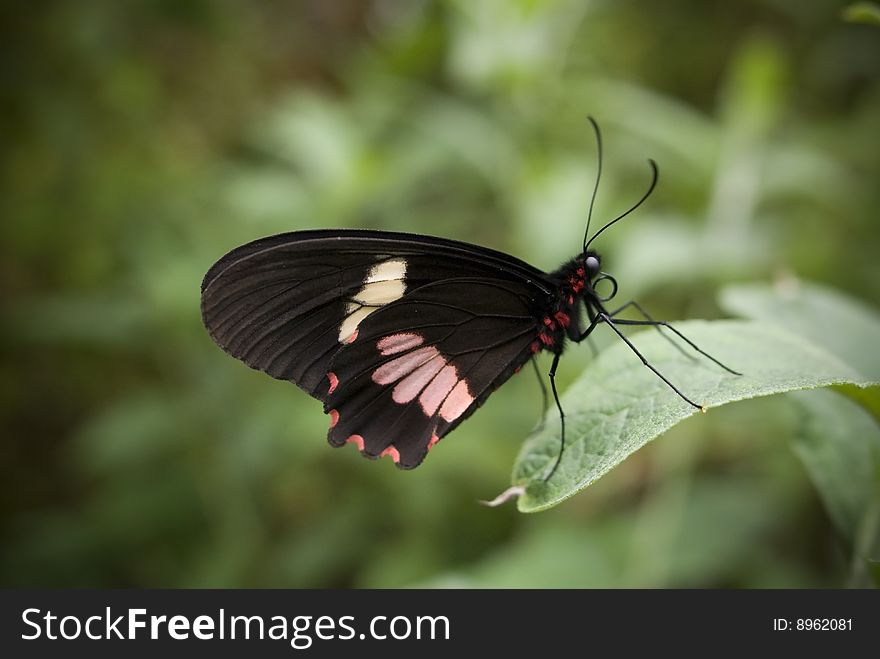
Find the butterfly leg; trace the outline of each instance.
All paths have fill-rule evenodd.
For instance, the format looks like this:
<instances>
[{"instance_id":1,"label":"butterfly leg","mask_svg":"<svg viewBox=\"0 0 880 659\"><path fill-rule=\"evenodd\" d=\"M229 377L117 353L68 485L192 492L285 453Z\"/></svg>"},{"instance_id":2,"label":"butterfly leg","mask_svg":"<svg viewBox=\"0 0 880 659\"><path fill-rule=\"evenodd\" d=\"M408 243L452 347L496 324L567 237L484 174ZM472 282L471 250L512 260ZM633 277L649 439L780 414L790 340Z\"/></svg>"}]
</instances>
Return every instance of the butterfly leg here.
<instances>
[{"instance_id":1,"label":"butterfly leg","mask_svg":"<svg viewBox=\"0 0 880 659\"><path fill-rule=\"evenodd\" d=\"M651 364L647 360L638 350L635 346L621 331L616 325L614 320L605 312L602 312L597 315L597 319L603 321L625 342L641 361L648 368L672 389L677 395L694 408L705 411L705 407L694 402L686 396ZM635 324L644 325L645 323L638 321L633 321L629 322L623 321L617 321L621 324Z\"/></svg>"},{"instance_id":2,"label":"butterfly leg","mask_svg":"<svg viewBox=\"0 0 880 659\"><path fill-rule=\"evenodd\" d=\"M609 324L632 326L648 326L655 327L659 331L662 326L675 334L689 345L694 350L725 370L735 375L742 375L742 374L730 368L712 356L701 349L694 343L679 331L666 321L656 321L650 318L644 321L616 319L611 323L611 319L616 313L607 313ZM684 352L682 348L669 337L664 334L662 334L682 352ZM626 305L617 311L619 313Z\"/></svg>"},{"instance_id":3,"label":"butterfly leg","mask_svg":"<svg viewBox=\"0 0 880 659\"><path fill-rule=\"evenodd\" d=\"M543 479L545 482L553 476L561 461L565 446L565 416L558 394L555 380L556 372L560 359L561 354L555 354L549 373L551 388L557 408L559 413L561 426L561 438L560 449L553 466L549 473Z\"/></svg>"},{"instance_id":4,"label":"butterfly leg","mask_svg":"<svg viewBox=\"0 0 880 659\"><path fill-rule=\"evenodd\" d=\"M609 317L614 318L630 307L634 307L661 335L683 355L694 362L697 358L683 348L675 341L660 329L666 323L655 321L644 309L638 302L631 300L615 310L608 312ZM675 332L674 328L668 328L670 329ZM620 323L620 320L615 321Z\"/></svg>"},{"instance_id":5,"label":"butterfly leg","mask_svg":"<svg viewBox=\"0 0 880 659\"><path fill-rule=\"evenodd\" d=\"M592 356L594 359L598 357L598 350L593 340L589 335L591 330L583 333L581 340L586 339L591 351ZM597 322L593 308L589 305L586 306L588 317L591 322L591 327L594 327Z\"/></svg>"},{"instance_id":6,"label":"butterfly leg","mask_svg":"<svg viewBox=\"0 0 880 659\"><path fill-rule=\"evenodd\" d=\"M531 362L538 380L542 395L542 405L538 424L535 429L535 431L539 431L543 429L548 403L547 389L537 363L537 358L532 358Z\"/></svg>"}]
</instances>

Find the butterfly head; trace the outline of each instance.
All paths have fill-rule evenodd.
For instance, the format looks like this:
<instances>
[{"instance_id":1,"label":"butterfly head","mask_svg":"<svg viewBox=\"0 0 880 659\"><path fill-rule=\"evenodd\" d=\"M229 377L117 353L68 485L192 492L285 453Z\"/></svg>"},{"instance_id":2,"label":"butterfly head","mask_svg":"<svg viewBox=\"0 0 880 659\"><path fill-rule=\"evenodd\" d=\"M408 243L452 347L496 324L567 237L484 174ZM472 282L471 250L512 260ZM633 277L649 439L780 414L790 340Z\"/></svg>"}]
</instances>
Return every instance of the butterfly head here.
<instances>
[{"instance_id":1,"label":"butterfly head","mask_svg":"<svg viewBox=\"0 0 880 659\"><path fill-rule=\"evenodd\" d=\"M587 250L575 262L574 275L568 278L572 292L589 304L591 300L602 302L608 301L615 296L618 288L616 280L609 274L601 271L601 256L593 250ZM611 290L601 294L597 291L597 286L602 282L608 282L611 286Z\"/></svg>"}]
</instances>

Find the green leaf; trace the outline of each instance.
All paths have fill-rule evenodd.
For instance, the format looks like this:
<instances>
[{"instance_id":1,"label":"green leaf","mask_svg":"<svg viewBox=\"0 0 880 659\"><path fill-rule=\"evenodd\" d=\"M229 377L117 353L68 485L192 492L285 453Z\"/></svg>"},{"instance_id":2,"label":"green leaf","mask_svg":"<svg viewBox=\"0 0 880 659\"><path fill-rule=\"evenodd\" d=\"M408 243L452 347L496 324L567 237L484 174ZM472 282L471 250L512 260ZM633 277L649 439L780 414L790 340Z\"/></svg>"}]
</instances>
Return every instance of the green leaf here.
<instances>
[{"instance_id":1,"label":"green leaf","mask_svg":"<svg viewBox=\"0 0 880 659\"><path fill-rule=\"evenodd\" d=\"M805 338L835 355L871 380L880 380L880 351L875 349L880 343L880 314L860 301L829 288L811 283L796 281L790 284L772 287L760 284L730 286L723 289L719 298L722 308L735 315L756 320L771 322Z\"/></svg>"},{"instance_id":2,"label":"green leaf","mask_svg":"<svg viewBox=\"0 0 880 659\"><path fill-rule=\"evenodd\" d=\"M864 562L880 539L875 528L872 533L867 533L873 527L880 507L880 429L870 416L855 403L831 391L793 392L792 397L800 405L802 425L794 443L794 450L804 463L835 525L854 553L856 561Z\"/></svg>"},{"instance_id":3,"label":"green leaf","mask_svg":"<svg viewBox=\"0 0 880 659\"><path fill-rule=\"evenodd\" d=\"M721 306L732 314L781 326L835 355L865 377L873 381L880 380L880 353L875 348L880 342L880 314L860 301L849 297L838 291L815 284L797 281L773 287L759 284L729 286L719 295ZM880 390L873 388L865 389L848 385L840 385L835 388L860 404L880 422Z\"/></svg>"},{"instance_id":4,"label":"green leaf","mask_svg":"<svg viewBox=\"0 0 880 659\"><path fill-rule=\"evenodd\" d=\"M602 353L561 398L566 414L566 448L559 466L551 479L543 481L559 451L559 423L549 415L544 428L532 435L525 443L514 466L513 484L526 486L517 506L523 513L547 509L591 484L643 445L696 412L644 366L622 341ZM778 327L749 321L687 321L676 326L704 350L745 375L733 376L705 359L689 360L654 330L634 335L634 342L653 365L694 400L709 407L760 396L846 383L865 387L876 384L833 355Z\"/></svg>"},{"instance_id":5,"label":"green leaf","mask_svg":"<svg viewBox=\"0 0 880 659\"><path fill-rule=\"evenodd\" d=\"M876 26L880 26L880 6L872 2L857 2L846 7L843 13L843 19L848 22L871 24Z\"/></svg>"}]
</instances>

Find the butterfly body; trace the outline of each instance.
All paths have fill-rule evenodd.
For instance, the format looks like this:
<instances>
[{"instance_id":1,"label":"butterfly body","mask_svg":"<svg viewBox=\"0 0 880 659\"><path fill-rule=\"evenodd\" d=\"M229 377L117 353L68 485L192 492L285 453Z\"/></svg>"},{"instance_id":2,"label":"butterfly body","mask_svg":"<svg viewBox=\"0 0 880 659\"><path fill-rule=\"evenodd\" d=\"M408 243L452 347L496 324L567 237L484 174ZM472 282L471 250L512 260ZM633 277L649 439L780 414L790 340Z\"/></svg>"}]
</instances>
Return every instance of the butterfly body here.
<instances>
[{"instance_id":1,"label":"butterfly body","mask_svg":"<svg viewBox=\"0 0 880 659\"><path fill-rule=\"evenodd\" d=\"M578 343L585 339L582 321L581 306L585 308L589 317L594 309L601 308L601 300L596 295L591 281L598 273L600 258L596 253L591 251L572 259L548 276L556 287L555 298L549 301L550 312L541 319L545 329L539 339L545 348L557 355L562 354L567 339Z\"/></svg>"}]
</instances>

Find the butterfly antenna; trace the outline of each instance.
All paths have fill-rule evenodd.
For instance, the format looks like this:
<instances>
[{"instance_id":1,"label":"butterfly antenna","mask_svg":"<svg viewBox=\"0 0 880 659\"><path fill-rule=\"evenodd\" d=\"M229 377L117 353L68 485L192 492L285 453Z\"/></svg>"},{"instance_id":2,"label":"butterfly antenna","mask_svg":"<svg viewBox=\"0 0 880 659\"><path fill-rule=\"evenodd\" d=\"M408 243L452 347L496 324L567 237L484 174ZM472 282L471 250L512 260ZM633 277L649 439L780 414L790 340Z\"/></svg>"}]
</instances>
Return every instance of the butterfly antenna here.
<instances>
[{"instance_id":1,"label":"butterfly antenna","mask_svg":"<svg viewBox=\"0 0 880 659\"><path fill-rule=\"evenodd\" d=\"M590 225L593 209L602 173L602 169L603 155L601 133L598 125L592 116L588 116L588 119L594 129L597 146L597 158L598 162L597 173L588 213L588 219L584 235L583 247L583 251L586 252Z\"/></svg>"},{"instance_id":2,"label":"butterfly antenna","mask_svg":"<svg viewBox=\"0 0 880 659\"><path fill-rule=\"evenodd\" d=\"M608 228L634 211L649 197L655 188L658 181L659 173L657 165L653 159L647 160L652 170L652 179L648 189L635 205L600 228L586 244L584 247L585 252L591 243L604 231Z\"/></svg>"}]
</instances>

